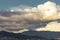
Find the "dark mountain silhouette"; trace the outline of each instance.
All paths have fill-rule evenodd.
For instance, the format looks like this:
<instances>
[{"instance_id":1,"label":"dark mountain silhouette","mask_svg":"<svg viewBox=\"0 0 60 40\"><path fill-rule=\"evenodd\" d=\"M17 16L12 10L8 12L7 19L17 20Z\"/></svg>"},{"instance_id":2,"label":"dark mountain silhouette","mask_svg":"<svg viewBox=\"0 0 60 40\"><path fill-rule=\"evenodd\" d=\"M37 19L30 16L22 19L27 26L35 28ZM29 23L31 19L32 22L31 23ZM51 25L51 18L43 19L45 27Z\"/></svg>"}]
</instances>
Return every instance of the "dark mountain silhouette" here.
<instances>
[{"instance_id":1,"label":"dark mountain silhouette","mask_svg":"<svg viewBox=\"0 0 60 40\"><path fill-rule=\"evenodd\" d=\"M31 36L40 36L50 39L56 39L60 38L60 32L56 32L46 31L41 31L37 32L39 31L34 31L30 30L30 31L23 32L23 34Z\"/></svg>"},{"instance_id":2,"label":"dark mountain silhouette","mask_svg":"<svg viewBox=\"0 0 60 40\"><path fill-rule=\"evenodd\" d=\"M42 37L36 36L32 36L24 35L20 33L13 33L2 31L0 33L0 40L50 40L50 39Z\"/></svg>"}]
</instances>

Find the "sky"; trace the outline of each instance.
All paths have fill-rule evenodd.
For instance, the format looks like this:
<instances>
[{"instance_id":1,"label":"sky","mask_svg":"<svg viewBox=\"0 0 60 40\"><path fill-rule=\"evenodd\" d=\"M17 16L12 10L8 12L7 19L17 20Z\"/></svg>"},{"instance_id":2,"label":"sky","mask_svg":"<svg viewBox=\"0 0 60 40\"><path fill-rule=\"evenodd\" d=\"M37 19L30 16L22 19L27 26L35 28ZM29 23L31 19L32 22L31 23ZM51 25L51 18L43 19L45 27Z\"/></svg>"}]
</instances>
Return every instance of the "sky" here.
<instances>
[{"instance_id":1,"label":"sky","mask_svg":"<svg viewBox=\"0 0 60 40\"><path fill-rule=\"evenodd\" d=\"M47 1L51 1L57 3L59 6L60 4L60 0L0 0L0 10L3 10L8 9L12 7L15 7L21 5L25 5L32 6L36 6L43 3Z\"/></svg>"}]
</instances>

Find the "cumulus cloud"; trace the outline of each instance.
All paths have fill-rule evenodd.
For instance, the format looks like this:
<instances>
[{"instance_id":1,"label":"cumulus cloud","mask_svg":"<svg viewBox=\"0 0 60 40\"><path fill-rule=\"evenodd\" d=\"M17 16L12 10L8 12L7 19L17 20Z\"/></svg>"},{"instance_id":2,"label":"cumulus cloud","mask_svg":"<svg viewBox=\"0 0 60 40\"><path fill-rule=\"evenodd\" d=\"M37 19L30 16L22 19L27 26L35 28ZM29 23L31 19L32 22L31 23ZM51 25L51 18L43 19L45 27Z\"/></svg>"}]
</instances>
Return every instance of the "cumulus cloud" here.
<instances>
[{"instance_id":1,"label":"cumulus cloud","mask_svg":"<svg viewBox=\"0 0 60 40\"><path fill-rule=\"evenodd\" d=\"M1 17L1 19L6 21L6 20L10 20L8 21L9 24L9 21L10 21L10 24L15 25L15 26L13 26L13 28L10 28L10 29L17 29L20 28L20 29L28 29L29 30L33 29L37 27L36 25L39 24L40 25L41 22L46 22L51 20L57 20L57 19L60 19L60 6L59 5L57 6L56 3L50 2L50 1L47 2L43 4L38 5L36 7L25 6L25 5L22 5L18 7L13 7L10 9L10 12L19 12L19 13L23 13L24 12L24 14L23 15L17 15L18 13L14 15L12 15L8 17L5 17L5 16ZM9 27L8 28L5 28L5 31L6 29L9 29ZM18 23L15 22L18 22ZM22 24L20 25L20 24ZM15 26L17 26L15 27ZM53 27L51 26L51 27ZM20 22L20 23L19 22ZM19 24L18 24L19 23ZM49 25L49 24L48 24ZM9 26L9 25L8 25ZM36 27L35 26L36 26ZM46 27L46 26L45 26ZM45 30L45 29L44 29ZM20 31L19 32L20 32Z\"/></svg>"},{"instance_id":2,"label":"cumulus cloud","mask_svg":"<svg viewBox=\"0 0 60 40\"><path fill-rule=\"evenodd\" d=\"M57 11L56 4L48 1L49 2L47 2L42 5L38 5L38 8L40 12L41 10L41 14L44 20L46 18L49 19L47 18L51 19L49 20L57 18ZM54 17L53 18L53 16L54 16Z\"/></svg>"},{"instance_id":3,"label":"cumulus cloud","mask_svg":"<svg viewBox=\"0 0 60 40\"><path fill-rule=\"evenodd\" d=\"M31 14L32 17L36 17L41 20L54 20L58 19L58 14L59 16L58 12L59 10L59 6L55 5L57 4L49 1L43 4L38 5L35 7L24 6L23 8L23 5L21 9L21 7L13 8L15 9L11 8L11 11L17 11L29 13L24 15L25 16L27 16L27 14L29 18ZM33 15L33 13L34 13L34 14ZM34 16L35 15L37 16ZM60 19L60 18L59 17L59 19Z\"/></svg>"}]
</instances>

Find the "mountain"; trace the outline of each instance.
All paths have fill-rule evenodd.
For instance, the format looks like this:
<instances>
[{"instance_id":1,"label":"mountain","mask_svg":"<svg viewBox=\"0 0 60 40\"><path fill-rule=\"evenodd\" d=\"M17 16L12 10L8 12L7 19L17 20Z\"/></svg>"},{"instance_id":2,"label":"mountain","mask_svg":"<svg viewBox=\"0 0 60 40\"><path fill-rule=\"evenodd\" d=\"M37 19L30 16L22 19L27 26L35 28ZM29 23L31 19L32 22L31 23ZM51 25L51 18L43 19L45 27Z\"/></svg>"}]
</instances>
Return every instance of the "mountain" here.
<instances>
[{"instance_id":1,"label":"mountain","mask_svg":"<svg viewBox=\"0 0 60 40\"><path fill-rule=\"evenodd\" d=\"M18 34L8 32L2 31L0 33L0 40L50 40L50 39L42 37L35 36L31 36L20 34L22 33L16 33Z\"/></svg>"},{"instance_id":2,"label":"mountain","mask_svg":"<svg viewBox=\"0 0 60 40\"><path fill-rule=\"evenodd\" d=\"M23 32L22 34L28 35L31 36L35 36L44 37L50 39L60 39L60 32L48 31L34 31L30 30L30 31Z\"/></svg>"}]
</instances>

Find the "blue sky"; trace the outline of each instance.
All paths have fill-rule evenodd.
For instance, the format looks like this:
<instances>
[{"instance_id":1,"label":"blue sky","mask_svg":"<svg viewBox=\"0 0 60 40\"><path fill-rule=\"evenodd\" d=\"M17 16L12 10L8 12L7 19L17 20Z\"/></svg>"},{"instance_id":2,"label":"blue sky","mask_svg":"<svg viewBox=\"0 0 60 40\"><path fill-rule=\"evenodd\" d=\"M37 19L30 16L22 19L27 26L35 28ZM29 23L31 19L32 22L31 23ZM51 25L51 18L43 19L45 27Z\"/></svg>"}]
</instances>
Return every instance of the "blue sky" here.
<instances>
[{"instance_id":1,"label":"blue sky","mask_svg":"<svg viewBox=\"0 0 60 40\"><path fill-rule=\"evenodd\" d=\"M0 0L0 10L2 10L9 9L9 8L21 5L25 5L32 6L37 6L37 5L45 2L48 1L48 0ZM60 0L50 0L51 1L55 2L60 5Z\"/></svg>"}]
</instances>

